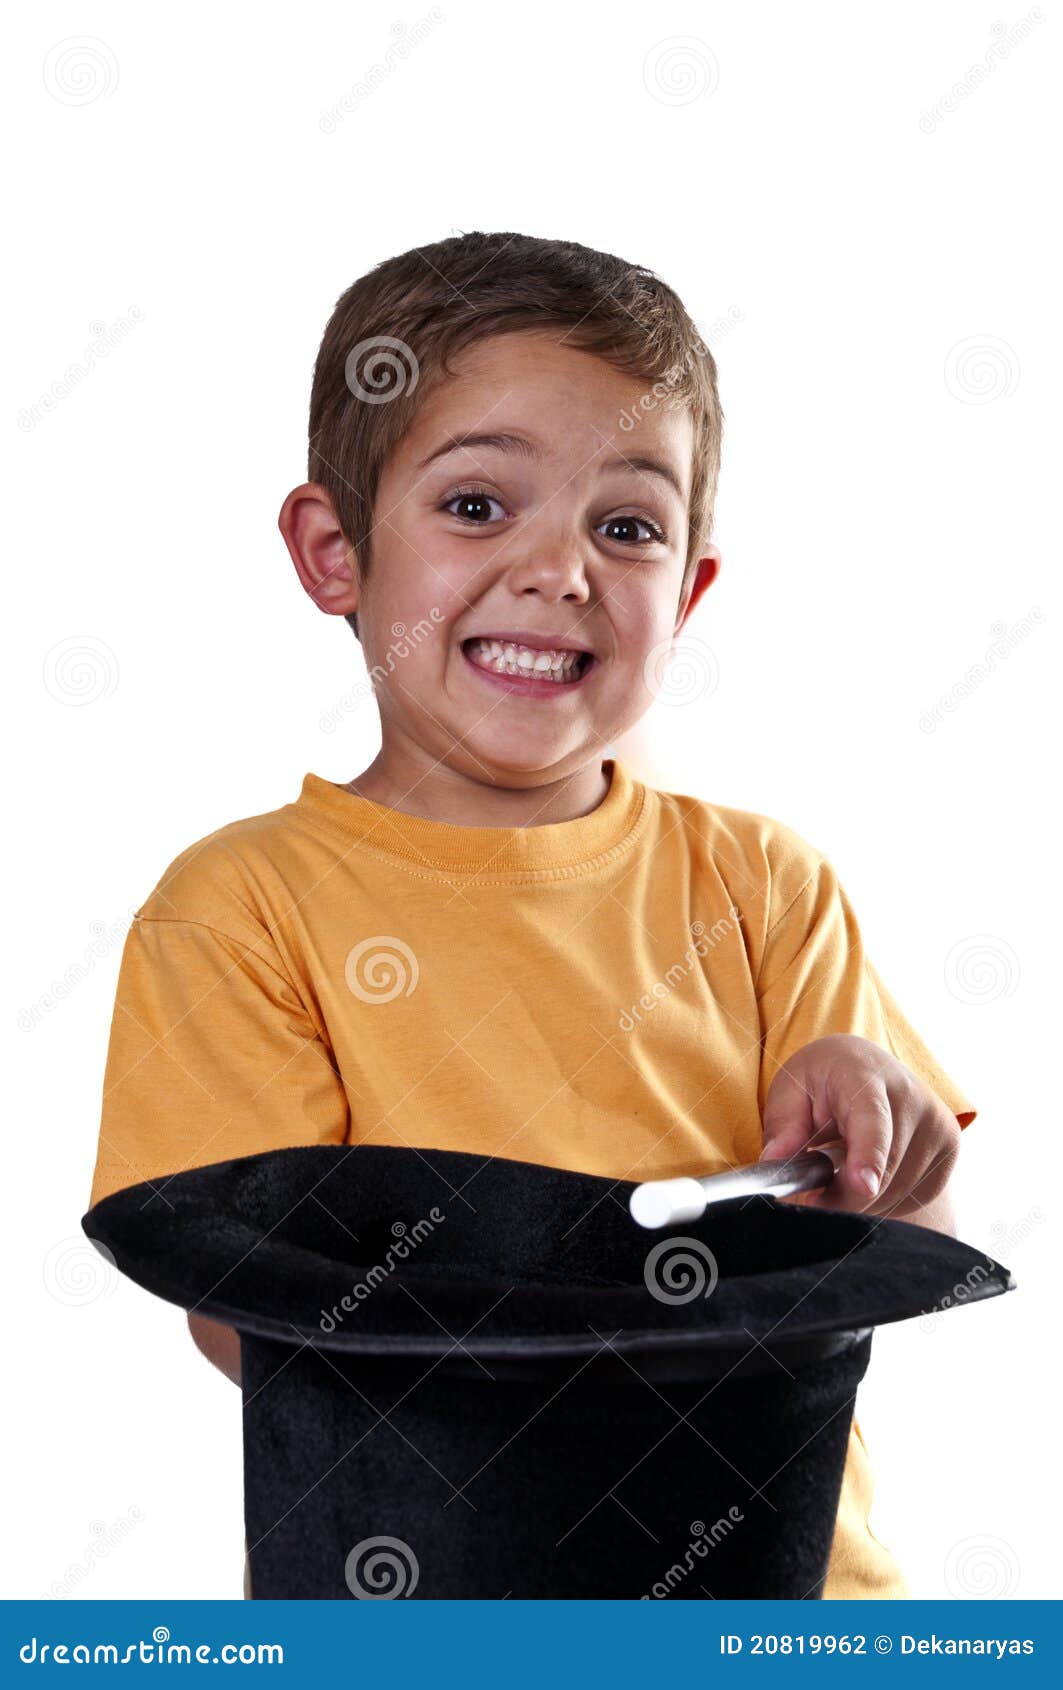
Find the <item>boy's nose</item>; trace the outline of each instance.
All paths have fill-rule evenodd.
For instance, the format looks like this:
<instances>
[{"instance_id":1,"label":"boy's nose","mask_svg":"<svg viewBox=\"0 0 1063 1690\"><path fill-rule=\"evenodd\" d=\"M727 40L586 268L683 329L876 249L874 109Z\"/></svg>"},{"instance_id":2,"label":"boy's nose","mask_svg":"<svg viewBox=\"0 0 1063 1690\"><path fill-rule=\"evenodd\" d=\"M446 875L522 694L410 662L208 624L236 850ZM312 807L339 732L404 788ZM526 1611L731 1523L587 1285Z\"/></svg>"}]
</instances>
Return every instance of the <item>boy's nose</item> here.
<instances>
[{"instance_id":1,"label":"boy's nose","mask_svg":"<svg viewBox=\"0 0 1063 1690\"><path fill-rule=\"evenodd\" d=\"M569 598L584 601L590 596L589 565L585 550L587 541L571 535L535 536L529 533L526 546L509 560L507 571L509 588L516 594L534 590L551 601Z\"/></svg>"}]
</instances>

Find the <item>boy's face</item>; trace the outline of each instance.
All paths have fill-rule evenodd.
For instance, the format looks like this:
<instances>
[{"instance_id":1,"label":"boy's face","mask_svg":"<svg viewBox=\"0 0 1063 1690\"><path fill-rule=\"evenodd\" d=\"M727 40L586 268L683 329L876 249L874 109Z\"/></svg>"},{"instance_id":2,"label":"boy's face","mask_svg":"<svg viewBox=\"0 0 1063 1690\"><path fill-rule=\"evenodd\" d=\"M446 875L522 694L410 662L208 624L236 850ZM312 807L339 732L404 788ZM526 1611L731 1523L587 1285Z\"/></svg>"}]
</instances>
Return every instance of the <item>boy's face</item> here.
<instances>
[{"instance_id":1,"label":"boy's face","mask_svg":"<svg viewBox=\"0 0 1063 1690\"><path fill-rule=\"evenodd\" d=\"M323 609L357 611L360 636L381 711L385 755L390 739L407 754L412 741L430 756L479 781L518 785L532 772L559 779L577 769L644 715L659 687L667 646L695 597L715 576L718 554L713 547L679 603L686 552L694 427L686 409L640 408L648 384L540 330L501 335L478 344L453 361L455 375L433 390L384 468L374 512L372 568L365 584L352 577L350 601L331 600ZM515 677L483 666L487 651L467 646L471 639L524 634L532 641L590 653L572 679ZM451 442L465 435L515 437L510 441ZM639 418L634 429L621 429L621 415Z\"/></svg>"}]
</instances>

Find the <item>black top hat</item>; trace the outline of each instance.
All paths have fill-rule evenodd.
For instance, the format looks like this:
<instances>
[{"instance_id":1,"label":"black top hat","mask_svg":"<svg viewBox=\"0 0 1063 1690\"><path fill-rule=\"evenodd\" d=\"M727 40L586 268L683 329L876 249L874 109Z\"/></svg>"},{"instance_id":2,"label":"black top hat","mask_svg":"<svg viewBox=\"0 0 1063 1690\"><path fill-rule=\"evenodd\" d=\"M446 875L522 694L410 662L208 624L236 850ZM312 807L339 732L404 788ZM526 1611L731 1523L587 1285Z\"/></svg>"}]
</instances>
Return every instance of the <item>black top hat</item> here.
<instances>
[{"instance_id":1,"label":"black top hat","mask_svg":"<svg viewBox=\"0 0 1063 1690\"><path fill-rule=\"evenodd\" d=\"M963 1243L912 1224L785 1205L765 1196L723 1205L656 1236L640 1230L627 1213L633 1184L529 1163L450 1151L368 1146L283 1149L207 1166L117 1192L95 1204L81 1224L123 1272L157 1295L236 1327L241 1334L246 1526L254 1597L640 1598L665 1584L672 1598L819 1597L825 1579L856 1388L867 1367L873 1327L1010 1290L1008 1270Z\"/></svg>"}]
</instances>

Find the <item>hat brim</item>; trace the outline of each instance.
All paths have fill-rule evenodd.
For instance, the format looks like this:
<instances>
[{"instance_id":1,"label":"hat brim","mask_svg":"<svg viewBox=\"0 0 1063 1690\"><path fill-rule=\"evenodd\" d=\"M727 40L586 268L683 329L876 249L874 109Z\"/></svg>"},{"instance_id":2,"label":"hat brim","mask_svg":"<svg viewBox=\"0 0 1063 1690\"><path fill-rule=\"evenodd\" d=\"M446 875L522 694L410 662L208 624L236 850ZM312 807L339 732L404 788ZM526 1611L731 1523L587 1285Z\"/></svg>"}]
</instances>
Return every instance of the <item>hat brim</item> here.
<instances>
[{"instance_id":1,"label":"hat brim","mask_svg":"<svg viewBox=\"0 0 1063 1690\"><path fill-rule=\"evenodd\" d=\"M98 1202L81 1222L88 1236L110 1253L118 1269L156 1295L256 1336L361 1354L523 1362L593 1354L607 1333L620 1352L746 1351L863 1330L997 1295L1014 1286L1007 1268L952 1237L910 1223L782 1204L763 1196L710 1209L699 1221L648 1234L631 1220L627 1207L633 1183L513 1160L446 1150L364 1145L298 1147L217 1163L123 1189Z\"/></svg>"}]
</instances>

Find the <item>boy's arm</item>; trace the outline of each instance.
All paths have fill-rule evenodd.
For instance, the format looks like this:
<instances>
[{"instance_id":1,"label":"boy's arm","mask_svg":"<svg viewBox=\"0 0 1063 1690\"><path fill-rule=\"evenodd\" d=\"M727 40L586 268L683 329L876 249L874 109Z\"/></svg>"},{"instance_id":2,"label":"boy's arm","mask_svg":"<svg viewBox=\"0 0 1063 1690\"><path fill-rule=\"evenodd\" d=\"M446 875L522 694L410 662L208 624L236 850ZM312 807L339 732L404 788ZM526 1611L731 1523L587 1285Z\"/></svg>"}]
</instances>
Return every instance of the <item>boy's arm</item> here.
<instances>
[{"instance_id":1,"label":"boy's arm","mask_svg":"<svg viewBox=\"0 0 1063 1690\"><path fill-rule=\"evenodd\" d=\"M882 1184L874 1199L840 1174L826 1193L810 1195L809 1204L872 1209L941 1231L956 1230L948 1184L962 1131L975 1117L975 1108L940 1066L898 1007L866 955L855 914L830 862L820 859L798 873L791 863L789 887L781 876L758 970L758 1000L762 1033L760 1109L765 1125L765 1149L774 1157L814 1139L849 1137L872 1149L866 1160L874 1162ZM852 1177L859 1165L846 1156Z\"/></svg>"},{"instance_id":2,"label":"boy's arm","mask_svg":"<svg viewBox=\"0 0 1063 1690\"><path fill-rule=\"evenodd\" d=\"M118 981L105 1074L97 1158L90 1199L92 1205L115 1190L150 1181L165 1204L167 1181L184 1170L283 1147L346 1142L350 1125L347 1096L323 1028L319 1027L288 974L269 931L246 923L236 935L191 920L137 916L127 936Z\"/></svg>"},{"instance_id":3,"label":"boy's arm","mask_svg":"<svg viewBox=\"0 0 1063 1690\"><path fill-rule=\"evenodd\" d=\"M233 1382L241 1384L241 1362L240 1339L236 1329L190 1310L187 1317L191 1335L198 1349Z\"/></svg>"},{"instance_id":4,"label":"boy's arm","mask_svg":"<svg viewBox=\"0 0 1063 1690\"><path fill-rule=\"evenodd\" d=\"M348 1099L328 1042L290 978L267 929L243 924L239 937L191 920L137 916L127 937L120 970L107 1059L98 1150L90 1206L118 1189L149 1181L164 1204L169 1181L183 1170L287 1146L347 1142L349 1131ZM234 1329L192 1309L187 1324L198 1349L231 1379L240 1381L240 1342Z\"/></svg>"},{"instance_id":5,"label":"boy's arm","mask_svg":"<svg viewBox=\"0 0 1063 1690\"><path fill-rule=\"evenodd\" d=\"M935 1201L922 1206L917 1212L906 1217L911 1223L925 1226L932 1230L957 1237L957 1227L954 1204L952 1199L951 1190L947 1188Z\"/></svg>"},{"instance_id":6,"label":"boy's arm","mask_svg":"<svg viewBox=\"0 0 1063 1690\"><path fill-rule=\"evenodd\" d=\"M941 1098L891 1054L864 1037L836 1033L811 1042L790 1056L771 1084L765 1113L763 1158L784 1161L808 1146L841 1138L846 1146L844 1160L830 1185L807 1196L808 1206L856 1210L905 1220L946 1232L953 1229L948 1187L957 1156L961 1131L957 1118Z\"/></svg>"}]
</instances>

